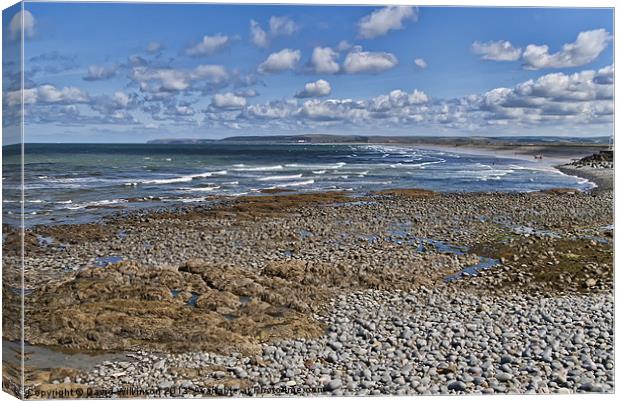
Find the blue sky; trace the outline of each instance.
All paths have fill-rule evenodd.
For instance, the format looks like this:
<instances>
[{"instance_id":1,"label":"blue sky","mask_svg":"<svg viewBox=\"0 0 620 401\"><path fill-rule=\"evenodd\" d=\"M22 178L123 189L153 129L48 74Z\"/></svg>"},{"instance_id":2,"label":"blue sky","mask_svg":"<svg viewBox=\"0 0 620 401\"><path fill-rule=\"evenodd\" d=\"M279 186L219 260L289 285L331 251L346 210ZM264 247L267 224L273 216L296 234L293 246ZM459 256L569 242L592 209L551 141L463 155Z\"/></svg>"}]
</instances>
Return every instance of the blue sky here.
<instances>
[{"instance_id":1,"label":"blue sky","mask_svg":"<svg viewBox=\"0 0 620 401\"><path fill-rule=\"evenodd\" d=\"M21 28L25 37L26 103L26 140L30 142L138 142L155 138L217 138L235 135L310 133L397 135L610 135L613 127L613 15L611 9L413 7L244 6L183 4L43 3L26 3L23 24L17 9L8 9L3 15L5 61L15 46ZM12 68L5 63L4 110L17 102L8 75Z\"/></svg>"}]
</instances>

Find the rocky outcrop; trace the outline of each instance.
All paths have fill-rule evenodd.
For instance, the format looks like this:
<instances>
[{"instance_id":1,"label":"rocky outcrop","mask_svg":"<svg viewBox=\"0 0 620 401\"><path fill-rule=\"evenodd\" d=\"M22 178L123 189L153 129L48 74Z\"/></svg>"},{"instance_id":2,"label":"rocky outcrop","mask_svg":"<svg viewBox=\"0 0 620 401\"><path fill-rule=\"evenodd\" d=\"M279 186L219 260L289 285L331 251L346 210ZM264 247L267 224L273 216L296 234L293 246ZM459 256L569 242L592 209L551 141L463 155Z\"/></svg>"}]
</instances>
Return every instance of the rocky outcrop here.
<instances>
[{"instance_id":1,"label":"rocky outcrop","mask_svg":"<svg viewBox=\"0 0 620 401\"><path fill-rule=\"evenodd\" d=\"M604 168L613 168L613 151L609 150L610 151L601 151L598 153L588 156L576 161L572 162L571 165L581 167Z\"/></svg>"}]
</instances>

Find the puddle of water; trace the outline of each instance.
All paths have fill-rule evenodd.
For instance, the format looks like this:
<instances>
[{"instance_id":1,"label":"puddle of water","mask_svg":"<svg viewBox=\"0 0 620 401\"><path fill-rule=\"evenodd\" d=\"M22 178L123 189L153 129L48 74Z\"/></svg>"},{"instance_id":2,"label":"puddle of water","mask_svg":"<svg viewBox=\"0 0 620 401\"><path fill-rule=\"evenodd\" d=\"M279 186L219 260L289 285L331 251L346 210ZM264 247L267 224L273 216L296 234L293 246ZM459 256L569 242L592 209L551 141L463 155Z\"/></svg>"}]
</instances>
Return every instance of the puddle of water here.
<instances>
[{"instance_id":1,"label":"puddle of water","mask_svg":"<svg viewBox=\"0 0 620 401\"><path fill-rule=\"evenodd\" d=\"M360 235L359 238L365 240L370 243L372 244L376 243L380 241L380 237L378 235L370 234L368 235Z\"/></svg>"},{"instance_id":2,"label":"puddle of water","mask_svg":"<svg viewBox=\"0 0 620 401\"><path fill-rule=\"evenodd\" d=\"M72 267L70 266L64 266L62 269L63 273L69 273L79 269L79 267L77 266Z\"/></svg>"},{"instance_id":3,"label":"puddle of water","mask_svg":"<svg viewBox=\"0 0 620 401\"><path fill-rule=\"evenodd\" d=\"M199 296L199 294L195 293L192 292L191 295L190 299L187 301L187 305L189 306L196 307L196 303Z\"/></svg>"},{"instance_id":4,"label":"puddle of water","mask_svg":"<svg viewBox=\"0 0 620 401\"><path fill-rule=\"evenodd\" d=\"M50 246L54 244L55 240L54 238L50 236L46 236L40 235L37 234L36 236L38 243L39 246L44 246L42 247L49 246Z\"/></svg>"},{"instance_id":5,"label":"puddle of water","mask_svg":"<svg viewBox=\"0 0 620 401\"><path fill-rule=\"evenodd\" d=\"M95 266L100 267L105 267L111 264L119 263L120 262L124 260L125 258L121 256L108 256L106 257L102 257L95 259L94 264Z\"/></svg>"},{"instance_id":6,"label":"puddle of water","mask_svg":"<svg viewBox=\"0 0 620 401\"><path fill-rule=\"evenodd\" d=\"M392 228L386 231L388 236L384 238L378 235L372 234L368 234L357 236L361 239L364 239L370 243L375 243L381 241L382 239L399 245L405 244L416 246L416 251L420 253L428 251L430 247L434 248L437 252L461 255L465 254L468 250L468 248L464 246L453 245L443 241L429 238L423 238L412 236L410 229L412 222L406 222L404 223L397 223L393 224Z\"/></svg>"},{"instance_id":7,"label":"puddle of water","mask_svg":"<svg viewBox=\"0 0 620 401\"><path fill-rule=\"evenodd\" d=\"M406 239L406 243L410 245L416 245L417 252L424 252L428 251L429 246L432 246L437 252L461 255L467 252L468 248L467 247L454 245L448 243L440 240L436 240L429 238L423 238L412 236L411 231L412 222L408 221L408 222L395 223L391 229L386 232L391 236L390 241L399 244L403 244L402 240Z\"/></svg>"},{"instance_id":8,"label":"puddle of water","mask_svg":"<svg viewBox=\"0 0 620 401\"><path fill-rule=\"evenodd\" d=\"M200 294L193 292L191 292L191 297L186 303L186 305L194 307L198 306L196 304L198 298ZM173 298L175 298L183 291L179 290L171 290L171 294Z\"/></svg>"},{"instance_id":9,"label":"puddle of water","mask_svg":"<svg viewBox=\"0 0 620 401\"><path fill-rule=\"evenodd\" d=\"M428 238L416 238L418 244L417 247L417 252L426 252L429 246L434 247L437 252L443 253L447 253L459 255L463 255L467 252L468 248L464 246L453 245L440 240L436 240Z\"/></svg>"},{"instance_id":10,"label":"puddle of water","mask_svg":"<svg viewBox=\"0 0 620 401\"><path fill-rule=\"evenodd\" d=\"M244 305L249 303L251 302L253 298L250 296L239 296L239 299L240 303Z\"/></svg>"},{"instance_id":11,"label":"puddle of water","mask_svg":"<svg viewBox=\"0 0 620 401\"><path fill-rule=\"evenodd\" d=\"M10 287L10 291L17 295L21 296L22 290L21 292L21 287ZM30 288L24 288L24 295L26 296L31 295L34 291L34 289Z\"/></svg>"},{"instance_id":12,"label":"puddle of water","mask_svg":"<svg viewBox=\"0 0 620 401\"><path fill-rule=\"evenodd\" d=\"M583 235L582 238L587 239L600 243L604 244L608 244L609 242L610 241L606 238L601 237L597 236L587 235Z\"/></svg>"},{"instance_id":13,"label":"puddle of water","mask_svg":"<svg viewBox=\"0 0 620 401\"><path fill-rule=\"evenodd\" d=\"M117 238L122 240L123 239L127 237L127 232L124 230L119 230L116 235Z\"/></svg>"},{"instance_id":14,"label":"puddle of water","mask_svg":"<svg viewBox=\"0 0 620 401\"><path fill-rule=\"evenodd\" d=\"M310 231L303 229L299 230L299 231L301 239L305 239L314 236L314 234Z\"/></svg>"},{"instance_id":15,"label":"puddle of water","mask_svg":"<svg viewBox=\"0 0 620 401\"><path fill-rule=\"evenodd\" d=\"M533 235L559 239L561 235L555 232L548 230L536 229L532 227L524 226L520 225L516 225L510 227L514 233L521 235L526 235L528 236Z\"/></svg>"},{"instance_id":16,"label":"puddle of water","mask_svg":"<svg viewBox=\"0 0 620 401\"><path fill-rule=\"evenodd\" d=\"M484 257L479 257L479 261L477 264L467 267L456 273L444 278L444 282L452 282L463 278L467 276L474 276L478 274L483 270L486 270L498 265L500 262L496 259Z\"/></svg>"},{"instance_id":17,"label":"puddle of water","mask_svg":"<svg viewBox=\"0 0 620 401\"><path fill-rule=\"evenodd\" d=\"M40 346L26 344L24 348L25 353L24 357L25 361L25 365L40 369L47 369L61 367L67 367L85 371L91 370L97 365L107 361L113 362L118 361L126 361L130 359L123 353L100 352L96 353L72 352ZM3 361L14 365L19 364L21 359L19 342L13 342L2 339L3 351Z\"/></svg>"},{"instance_id":18,"label":"puddle of water","mask_svg":"<svg viewBox=\"0 0 620 401\"><path fill-rule=\"evenodd\" d=\"M410 235L409 232L403 229L392 229L387 231L387 233L393 237L400 238L405 238Z\"/></svg>"}]
</instances>

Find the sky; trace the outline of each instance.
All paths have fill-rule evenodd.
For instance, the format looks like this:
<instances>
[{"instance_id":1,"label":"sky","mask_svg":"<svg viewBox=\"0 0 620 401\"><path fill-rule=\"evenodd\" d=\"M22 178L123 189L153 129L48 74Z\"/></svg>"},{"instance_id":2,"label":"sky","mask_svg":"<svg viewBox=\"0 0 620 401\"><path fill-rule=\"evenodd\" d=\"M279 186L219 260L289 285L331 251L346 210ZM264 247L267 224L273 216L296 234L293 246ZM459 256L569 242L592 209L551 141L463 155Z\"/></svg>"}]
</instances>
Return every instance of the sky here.
<instances>
[{"instance_id":1,"label":"sky","mask_svg":"<svg viewBox=\"0 0 620 401\"><path fill-rule=\"evenodd\" d=\"M139 142L160 138L218 138L241 135L318 134L405 135L542 135L589 136L613 134L613 13L611 9L420 7L408 6L324 6L72 3L26 2L23 11L16 7L3 11L3 89L4 125L15 125L19 117L19 44L24 36L25 104L25 142Z\"/></svg>"}]
</instances>

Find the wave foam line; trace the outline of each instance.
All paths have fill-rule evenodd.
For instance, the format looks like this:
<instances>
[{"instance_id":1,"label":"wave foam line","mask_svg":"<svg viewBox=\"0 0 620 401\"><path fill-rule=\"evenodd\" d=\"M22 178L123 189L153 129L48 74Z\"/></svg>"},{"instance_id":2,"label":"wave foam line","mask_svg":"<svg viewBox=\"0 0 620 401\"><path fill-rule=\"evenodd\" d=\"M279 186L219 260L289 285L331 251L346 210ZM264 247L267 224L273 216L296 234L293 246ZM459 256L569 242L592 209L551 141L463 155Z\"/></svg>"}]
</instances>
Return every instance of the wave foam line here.
<instances>
[{"instance_id":1,"label":"wave foam line","mask_svg":"<svg viewBox=\"0 0 620 401\"><path fill-rule=\"evenodd\" d=\"M284 166L291 168L310 169L325 170L325 169L329 170L338 169L346 165L348 163L342 162L337 162L339 163L325 164L299 164L295 163L291 164L287 164Z\"/></svg>"},{"instance_id":2,"label":"wave foam line","mask_svg":"<svg viewBox=\"0 0 620 401\"><path fill-rule=\"evenodd\" d=\"M263 177L256 179L259 181L284 181L298 178L302 178L302 174L296 174L294 175L290 175L270 176Z\"/></svg>"},{"instance_id":3,"label":"wave foam line","mask_svg":"<svg viewBox=\"0 0 620 401\"><path fill-rule=\"evenodd\" d=\"M281 165L264 166L246 167L242 164L234 165L236 166L240 166L233 169L235 171L265 171L282 170L284 167Z\"/></svg>"},{"instance_id":4,"label":"wave foam line","mask_svg":"<svg viewBox=\"0 0 620 401\"><path fill-rule=\"evenodd\" d=\"M228 170L220 170L218 171L213 171L182 176L176 177L156 179L138 181L136 182L127 182L123 185L128 186L135 186L141 184L165 184L185 182L189 182L195 179L211 177L215 175L224 175L228 174Z\"/></svg>"},{"instance_id":5,"label":"wave foam line","mask_svg":"<svg viewBox=\"0 0 620 401\"><path fill-rule=\"evenodd\" d=\"M213 186L209 187L204 187L184 188L180 188L181 190L191 192L206 192L216 190L222 188L219 186Z\"/></svg>"},{"instance_id":6,"label":"wave foam line","mask_svg":"<svg viewBox=\"0 0 620 401\"><path fill-rule=\"evenodd\" d=\"M447 161L444 159L439 159L441 160L418 163L408 163L404 164L402 163L390 164L390 167L393 168L403 167L408 168L420 168L424 169L426 167L425 166L443 163Z\"/></svg>"},{"instance_id":7,"label":"wave foam line","mask_svg":"<svg viewBox=\"0 0 620 401\"><path fill-rule=\"evenodd\" d=\"M275 186L276 188L291 187L303 186L310 185L314 184L315 181L311 179L309 180L301 181L288 183L280 184L279 184Z\"/></svg>"}]
</instances>

